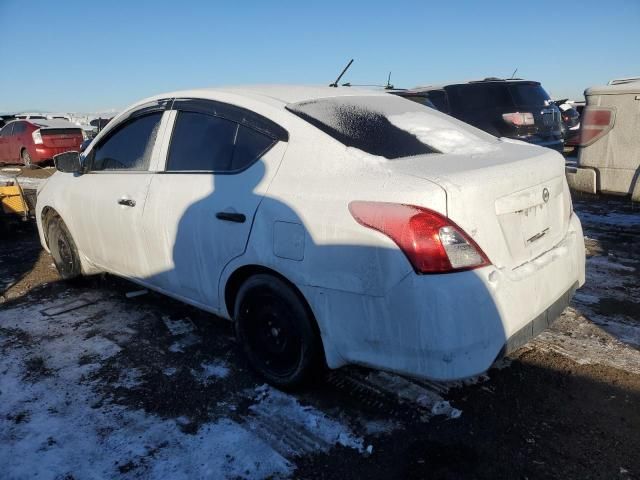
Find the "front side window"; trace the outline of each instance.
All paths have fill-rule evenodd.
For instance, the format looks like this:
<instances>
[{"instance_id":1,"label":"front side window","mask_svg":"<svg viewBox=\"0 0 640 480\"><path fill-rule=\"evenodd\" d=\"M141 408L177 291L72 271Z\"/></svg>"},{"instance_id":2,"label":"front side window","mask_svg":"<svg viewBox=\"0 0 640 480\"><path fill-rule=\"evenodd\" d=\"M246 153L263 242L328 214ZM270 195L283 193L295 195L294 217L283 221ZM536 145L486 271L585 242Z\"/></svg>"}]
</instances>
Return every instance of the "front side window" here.
<instances>
[{"instance_id":1,"label":"front side window","mask_svg":"<svg viewBox=\"0 0 640 480\"><path fill-rule=\"evenodd\" d=\"M231 172L243 170L254 162L274 144L275 140L270 137L238 123L221 117L194 112L180 111L177 117L171 142L166 171L198 171Z\"/></svg>"},{"instance_id":2,"label":"front side window","mask_svg":"<svg viewBox=\"0 0 640 480\"><path fill-rule=\"evenodd\" d=\"M148 170L153 148L162 116L162 112L155 112L141 117L135 118L111 134L94 149L91 164L91 171L112 170L120 170L141 171Z\"/></svg>"}]
</instances>

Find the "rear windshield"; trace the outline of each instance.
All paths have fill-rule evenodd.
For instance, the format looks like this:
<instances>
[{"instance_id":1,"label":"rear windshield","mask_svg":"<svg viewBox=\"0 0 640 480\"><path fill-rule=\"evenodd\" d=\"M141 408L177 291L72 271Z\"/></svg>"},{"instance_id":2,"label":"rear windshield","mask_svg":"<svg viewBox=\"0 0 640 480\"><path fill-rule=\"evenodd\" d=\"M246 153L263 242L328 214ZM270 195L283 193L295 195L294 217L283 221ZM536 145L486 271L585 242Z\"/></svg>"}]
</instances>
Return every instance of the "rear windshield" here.
<instances>
[{"instance_id":1,"label":"rear windshield","mask_svg":"<svg viewBox=\"0 0 640 480\"><path fill-rule=\"evenodd\" d=\"M511 84L509 88L515 104L517 106L544 106L548 105L550 101L550 97L541 85L531 84Z\"/></svg>"},{"instance_id":2,"label":"rear windshield","mask_svg":"<svg viewBox=\"0 0 640 480\"><path fill-rule=\"evenodd\" d=\"M530 83L478 83L476 84L454 85L446 87L451 108L454 112L468 112L486 109L503 108L509 108L521 106L545 106L549 104L550 98L541 85Z\"/></svg>"},{"instance_id":3,"label":"rear windshield","mask_svg":"<svg viewBox=\"0 0 640 480\"><path fill-rule=\"evenodd\" d=\"M437 152L438 150L422 142L414 135L389 122L389 116L427 108L416 103L389 95L390 96L349 96L325 98L288 105L287 109L345 145L356 148L372 155L380 156L390 159Z\"/></svg>"},{"instance_id":4,"label":"rear windshield","mask_svg":"<svg viewBox=\"0 0 640 480\"><path fill-rule=\"evenodd\" d=\"M369 154L390 159L434 153L470 154L487 152L495 148L496 138L428 107L394 95L382 96L346 96L325 98L288 105L287 109L348 147L353 147Z\"/></svg>"},{"instance_id":5,"label":"rear windshield","mask_svg":"<svg viewBox=\"0 0 640 480\"><path fill-rule=\"evenodd\" d=\"M81 135L81 129L53 128L40 128L41 135Z\"/></svg>"}]
</instances>

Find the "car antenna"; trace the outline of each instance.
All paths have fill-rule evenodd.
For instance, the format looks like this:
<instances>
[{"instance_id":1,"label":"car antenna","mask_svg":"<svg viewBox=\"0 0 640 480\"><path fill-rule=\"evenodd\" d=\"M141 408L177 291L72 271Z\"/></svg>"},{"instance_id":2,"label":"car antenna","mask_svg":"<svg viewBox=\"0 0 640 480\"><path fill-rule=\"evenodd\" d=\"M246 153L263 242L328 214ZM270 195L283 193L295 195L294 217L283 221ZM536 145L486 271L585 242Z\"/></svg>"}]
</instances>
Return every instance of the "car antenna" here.
<instances>
[{"instance_id":1,"label":"car antenna","mask_svg":"<svg viewBox=\"0 0 640 480\"><path fill-rule=\"evenodd\" d=\"M390 82L391 74L391 70L389 73L387 82L384 88L386 89L384 90L389 90L394 89L394 87Z\"/></svg>"},{"instance_id":2,"label":"car antenna","mask_svg":"<svg viewBox=\"0 0 640 480\"><path fill-rule=\"evenodd\" d=\"M516 68L512 74L510 78L511 79L513 79L518 70L518 68Z\"/></svg>"},{"instance_id":3,"label":"car antenna","mask_svg":"<svg viewBox=\"0 0 640 480\"><path fill-rule=\"evenodd\" d=\"M338 83L345 73L349 68L353 62L355 60L351 59L344 69L342 71L340 74L333 83L329 84L330 87L334 87L336 88L338 87Z\"/></svg>"}]
</instances>

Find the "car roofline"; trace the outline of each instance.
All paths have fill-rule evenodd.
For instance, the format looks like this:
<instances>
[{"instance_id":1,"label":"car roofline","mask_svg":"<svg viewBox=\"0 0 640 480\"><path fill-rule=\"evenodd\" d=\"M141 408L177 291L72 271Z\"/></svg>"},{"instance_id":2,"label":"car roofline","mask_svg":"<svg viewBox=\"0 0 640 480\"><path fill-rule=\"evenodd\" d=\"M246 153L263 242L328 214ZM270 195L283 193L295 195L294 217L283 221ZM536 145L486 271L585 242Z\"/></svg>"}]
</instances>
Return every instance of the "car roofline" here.
<instances>
[{"instance_id":1,"label":"car roofline","mask_svg":"<svg viewBox=\"0 0 640 480\"><path fill-rule=\"evenodd\" d=\"M446 87L462 85L485 84L495 83L502 84L514 83L523 84L529 84L542 85L539 81L523 79L522 78L504 79L490 77L485 79L475 80L470 80L437 84L417 86L407 90L408 93L418 93L439 90L444 90Z\"/></svg>"}]
</instances>

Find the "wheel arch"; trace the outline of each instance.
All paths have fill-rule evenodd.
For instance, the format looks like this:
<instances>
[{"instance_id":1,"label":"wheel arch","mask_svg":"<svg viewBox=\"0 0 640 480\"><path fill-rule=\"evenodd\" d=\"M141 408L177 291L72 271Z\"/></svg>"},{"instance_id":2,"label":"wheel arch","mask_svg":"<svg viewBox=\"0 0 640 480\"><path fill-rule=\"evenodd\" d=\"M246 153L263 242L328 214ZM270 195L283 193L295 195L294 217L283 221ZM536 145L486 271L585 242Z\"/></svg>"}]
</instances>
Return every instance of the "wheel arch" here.
<instances>
[{"instance_id":1,"label":"wheel arch","mask_svg":"<svg viewBox=\"0 0 640 480\"><path fill-rule=\"evenodd\" d=\"M322 346L323 357L326 357L326 348L316 316L310 304L300 289L291 281L285 276L272 268L261 265L253 264L247 264L237 268L228 278L224 287L224 305L227 311L229 318L233 320L235 303L240 289L243 283L251 277L258 274L266 274L271 275L281 280L290 287L295 294L299 297L312 320L313 328ZM326 362L326 358L322 360Z\"/></svg>"},{"instance_id":2,"label":"wheel arch","mask_svg":"<svg viewBox=\"0 0 640 480\"><path fill-rule=\"evenodd\" d=\"M48 249L48 226L52 219L59 218L64 222L64 221L58 212L53 207L49 206L45 206L42 210L40 216L42 228L42 237Z\"/></svg>"}]
</instances>

